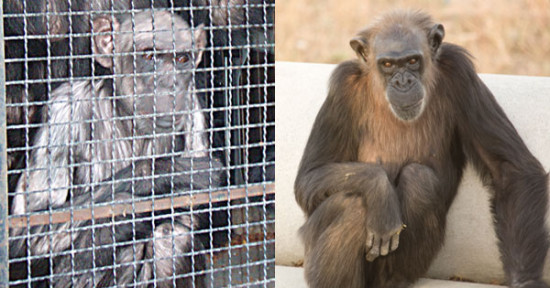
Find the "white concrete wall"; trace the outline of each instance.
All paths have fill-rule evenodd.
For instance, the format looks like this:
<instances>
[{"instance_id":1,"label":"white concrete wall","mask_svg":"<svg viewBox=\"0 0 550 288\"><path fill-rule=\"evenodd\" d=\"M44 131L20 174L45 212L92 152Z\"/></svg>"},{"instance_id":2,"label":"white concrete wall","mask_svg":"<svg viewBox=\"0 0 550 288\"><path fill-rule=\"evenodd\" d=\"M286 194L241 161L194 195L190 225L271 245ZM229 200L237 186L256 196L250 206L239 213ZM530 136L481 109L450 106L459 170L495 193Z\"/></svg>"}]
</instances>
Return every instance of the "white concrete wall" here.
<instances>
[{"instance_id":1,"label":"white concrete wall","mask_svg":"<svg viewBox=\"0 0 550 288\"><path fill-rule=\"evenodd\" d=\"M275 288L308 288L307 284L303 276L303 268L299 268L287 266L277 265L275 269L276 273L276 279ZM505 286L474 283L454 281L440 280L421 278L410 288L503 288Z\"/></svg>"},{"instance_id":2,"label":"white concrete wall","mask_svg":"<svg viewBox=\"0 0 550 288\"><path fill-rule=\"evenodd\" d=\"M316 114L326 96L328 78L335 65L276 62L276 187L276 264L291 266L301 262L303 258L303 247L297 235L297 231L304 221L304 215L294 200L293 185L298 165ZM445 246L435 260L427 276L438 279L447 279L451 276L458 276L481 282L490 283L503 281L503 275L489 208L489 194L483 187L472 169L468 168L466 172L457 197L449 213ZM482 79L493 92L531 151L548 171L550 164L550 78L495 75L481 75ZM546 258L545 279L550 282L550 257Z\"/></svg>"}]
</instances>

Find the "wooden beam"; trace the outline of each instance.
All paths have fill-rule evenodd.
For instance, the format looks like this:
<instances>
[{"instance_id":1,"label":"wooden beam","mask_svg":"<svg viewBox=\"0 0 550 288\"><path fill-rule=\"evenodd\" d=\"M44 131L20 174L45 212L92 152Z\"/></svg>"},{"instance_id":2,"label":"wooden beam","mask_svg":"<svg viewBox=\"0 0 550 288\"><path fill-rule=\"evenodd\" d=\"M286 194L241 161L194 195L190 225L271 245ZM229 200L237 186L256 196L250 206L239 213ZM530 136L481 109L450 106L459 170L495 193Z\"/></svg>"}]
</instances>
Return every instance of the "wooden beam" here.
<instances>
[{"instance_id":1,"label":"wooden beam","mask_svg":"<svg viewBox=\"0 0 550 288\"><path fill-rule=\"evenodd\" d=\"M120 215L125 215L132 212L139 213L166 210L174 208L182 208L196 205L207 204L210 202L219 202L259 196L275 193L275 183L268 184L254 184L244 188L236 188L212 191L211 193L201 193L194 195L187 195L183 196L158 198L154 200L154 208L152 199L137 201L133 203L124 203L99 206L93 208L93 219L109 218ZM86 208L70 211L62 211L50 213L49 211L39 212L29 216L17 216L9 219L9 225L12 229L18 227L22 228L30 226L64 223L72 221L83 221L92 219L92 208Z\"/></svg>"}]
</instances>

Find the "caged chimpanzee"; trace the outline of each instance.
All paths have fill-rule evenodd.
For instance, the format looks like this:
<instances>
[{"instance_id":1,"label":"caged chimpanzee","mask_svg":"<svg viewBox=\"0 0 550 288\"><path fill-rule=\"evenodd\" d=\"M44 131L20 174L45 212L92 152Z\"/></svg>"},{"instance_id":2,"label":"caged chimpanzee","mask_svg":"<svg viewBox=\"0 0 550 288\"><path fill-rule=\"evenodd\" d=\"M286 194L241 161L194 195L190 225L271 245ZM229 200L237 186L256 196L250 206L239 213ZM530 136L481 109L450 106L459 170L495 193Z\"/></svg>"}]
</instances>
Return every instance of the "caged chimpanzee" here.
<instances>
[{"instance_id":1,"label":"caged chimpanzee","mask_svg":"<svg viewBox=\"0 0 550 288\"><path fill-rule=\"evenodd\" d=\"M258 108L252 108L247 120L238 110L230 118L224 108L212 114L214 127L225 127L232 123L237 126L247 121L254 123L274 123L274 108L268 104L273 102L273 86L261 87L261 83L274 83L273 67L240 69L238 65L245 64L249 66L274 64L273 43L274 0L244 0L136 0L132 1L92 0L38 0L8 0L3 2L5 35L8 39L5 43L7 63L7 110L9 158L10 180L10 191L14 191L19 175L14 169L25 169L27 155L24 149L13 149L31 144L36 130L31 124L41 122L41 109L49 94L69 77L74 77L109 74L108 70L92 62L90 37L85 36L91 31L90 15L99 11L109 12L150 9L172 9L194 27L204 23L208 29L206 34L208 46L215 48L208 53L200 65L211 70L203 73L205 81L197 80L197 87L215 91L204 100L210 106L221 108L231 105L241 105L246 99L266 105L267 113ZM230 138L237 145L242 145L244 132L239 130L230 135L222 132L215 133L213 146L223 147ZM274 142L274 128L269 126L266 133L254 127L247 132L251 142ZM252 147L249 156L252 163L261 162L263 150ZM238 87L238 85L253 87L247 92L237 88L229 97L226 89L215 89L222 87ZM262 181L265 177L255 169L251 174L250 181ZM267 145L267 161L274 161L274 145ZM273 180L273 164L267 170L267 180ZM240 159L230 159L231 163L242 164ZM232 69L211 69L230 65ZM243 151L232 151L232 155L240 155Z\"/></svg>"},{"instance_id":2,"label":"caged chimpanzee","mask_svg":"<svg viewBox=\"0 0 550 288\"><path fill-rule=\"evenodd\" d=\"M191 33L188 25L178 17L167 13L148 13L137 14L133 20L137 23L133 34L130 14L122 14L120 22L112 23L110 17L98 17L93 21L95 33L104 33L94 37L94 52L97 62L106 68L113 69L117 75L125 75L102 81L76 81L64 83L50 94L52 105L43 113L49 126L40 129L37 133L28 169L19 180L17 191L40 191L45 178L51 177L55 194L48 197L45 193L19 194L14 197L12 214L21 214L28 210L34 211L63 204L67 197L70 178L76 183L94 183L111 176L111 173L129 165L129 160L112 162L108 159L129 159L134 155L144 156L167 153L185 148L186 154L206 155L207 151L206 121L194 90L193 69L200 61L205 43L205 33L200 26ZM68 168L72 157L74 162L85 162L94 163L91 167L77 166L72 176ZM186 131L185 143L180 143L182 138L167 132L182 130ZM135 134L147 136L130 142L115 139L124 139ZM114 139L109 142L94 141L93 146L88 143L88 139ZM175 33L170 33L172 18L177 24ZM118 119L113 123L113 118L134 115L142 117ZM49 167L51 161L57 164L52 170L37 169ZM145 18L155 14L154 30L151 19ZM113 53L131 53L111 58ZM111 27L121 34L110 35ZM166 30L148 34L143 31ZM176 45L176 52L172 53L172 45ZM152 132L159 133L153 139ZM112 95L116 97L113 102Z\"/></svg>"},{"instance_id":3,"label":"caged chimpanzee","mask_svg":"<svg viewBox=\"0 0 550 288\"><path fill-rule=\"evenodd\" d=\"M548 247L548 232L545 228L545 217L548 207L548 176L539 162L530 152L492 94L479 78L467 52L461 47L443 42L444 28L423 13L404 11L387 14L349 42L359 59L341 63L332 74L327 98L317 116L301 162L295 184L296 199L307 215L307 221L300 231L305 245L305 274L310 287L408 287L424 274L442 245L444 239L447 213L455 196L466 162L470 160L492 192L492 208L503 266L510 287L549 287L541 278Z\"/></svg>"},{"instance_id":4,"label":"caged chimpanzee","mask_svg":"<svg viewBox=\"0 0 550 288\"><path fill-rule=\"evenodd\" d=\"M274 144L266 144L267 150L258 144L262 142L274 143L274 132L273 79L274 75L273 38L274 0L243 1L239 0L154 0L115 1L109 0L58 0L18 1L8 0L3 2L7 61L8 142L10 158L10 191L15 191L19 175L14 168L24 169L26 164L33 161L29 152L34 142L35 126L29 125L45 120L41 115L52 115L51 111L40 111L44 102L49 99L58 86L64 83L67 77L74 77L111 74L110 70L97 63L93 65L91 39L87 35L92 29L91 17L101 11L118 15L119 11L152 9L161 10L173 10L194 26L205 23L207 46L214 48L205 50L201 64L204 72L196 71L195 85L207 92L197 96L204 106L217 108L208 116L210 121L221 132L216 132L210 144L219 147L227 146L230 139L233 148L248 143L257 143L249 148L248 160L222 158L226 166L246 163L250 165L248 181L272 180L274 176L273 165L267 166L267 170L263 170L262 159L274 161ZM249 113L235 113L236 109L226 109L230 105L241 106L246 103L254 104ZM251 126L245 129L232 129L233 135L223 131L229 124L237 127ZM247 156L240 148L230 151L231 155ZM97 181L101 181L102 174L111 175L114 169L92 177ZM236 176L220 182L240 183ZM84 185L76 194L87 195ZM116 162L113 166L120 168L125 166ZM267 123L265 129L256 123ZM68 178L77 179L76 175L71 173ZM66 202L58 208L68 207ZM234 111L230 118L227 111ZM225 221L214 216L213 220ZM72 172L86 170L76 168ZM101 191L98 187L89 191ZM25 149L12 149L21 146ZM228 69L219 69L229 65ZM246 64L242 69L239 64Z\"/></svg>"},{"instance_id":5,"label":"caged chimpanzee","mask_svg":"<svg viewBox=\"0 0 550 288\"><path fill-rule=\"evenodd\" d=\"M20 178L12 205L12 215L58 208L71 208L144 196L159 195L194 189L204 189L219 186L220 163L211 154L206 122L195 89L195 69L199 63L206 43L205 32L201 26L193 28L177 15L166 11L139 11L134 13L100 14L93 18L93 49L95 61L105 68L113 71L113 77L106 77L102 80L82 80L63 83L49 95L52 105L42 113L46 124L37 132L28 168ZM199 251L212 240L204 241L193 230L204 222L199 215L184 211L169 211L164 213L127 214L113 219L102 219L85 221L10 230L10 258L23 257L28 248L32 256L44 256L32 260L32 277L53 274L36 284L48 284L57 287L84 287L114 285L130 285L147 286L145 281L155 281L157 286L200 287L206 286L203 274L199 273L205 266L205 258ZM40 233L57 231L51 238ZM62 275L75 271L71 278ZM191 250L199 252L190 256ZM79 232L66 233L70 229ZM22 275L11 275L16 279Z\"/></svg>"}]
</instances>

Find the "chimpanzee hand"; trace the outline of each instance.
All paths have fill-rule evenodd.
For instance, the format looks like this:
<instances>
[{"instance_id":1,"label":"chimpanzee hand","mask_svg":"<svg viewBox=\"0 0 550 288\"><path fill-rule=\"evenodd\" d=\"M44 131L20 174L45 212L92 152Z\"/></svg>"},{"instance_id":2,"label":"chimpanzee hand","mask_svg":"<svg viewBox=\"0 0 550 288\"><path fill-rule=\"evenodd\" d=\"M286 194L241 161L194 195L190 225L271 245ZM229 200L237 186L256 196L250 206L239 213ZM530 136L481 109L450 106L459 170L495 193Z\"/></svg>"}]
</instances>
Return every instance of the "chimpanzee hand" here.
<instances>
[{"instance_id":1,"label":"chimpanzee hand","mask_svg":"<svg viewBox=\"0 0 550 288\"><path fill-rule=\"evenodd\" d=\"M399 233L406 227L401 220L401 212L398 198L394 190L388 184L388 189L383 189L376 191L368 191L373 194L366 198L367 223L366 254L366 260L370 262L374 261L379 256L384 256L391 252L396 250L399 244Z\"/></svg>"}]
</instances>

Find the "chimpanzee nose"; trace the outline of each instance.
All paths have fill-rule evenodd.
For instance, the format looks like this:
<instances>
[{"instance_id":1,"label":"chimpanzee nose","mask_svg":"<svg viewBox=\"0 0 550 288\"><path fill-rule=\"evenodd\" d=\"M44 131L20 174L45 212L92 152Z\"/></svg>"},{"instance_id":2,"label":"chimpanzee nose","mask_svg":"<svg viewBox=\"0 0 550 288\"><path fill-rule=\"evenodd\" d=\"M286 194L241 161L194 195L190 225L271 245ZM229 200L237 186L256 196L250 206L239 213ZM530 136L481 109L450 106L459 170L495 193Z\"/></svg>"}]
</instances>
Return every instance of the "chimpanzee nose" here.
<instances>
[{"instance_id":1,"label":"chimpanzee nose","mask_svg":"<svg viewBox=\"0 0 550 288\"><path fill-rule=\"evenodd\" d=\"M412 81L414 80L412 75L409 74L411 73L398 73L392 77L391 84L393 86L397 89L403 91L410 89L414 82Z\"/></svg>"}]
</instances>

